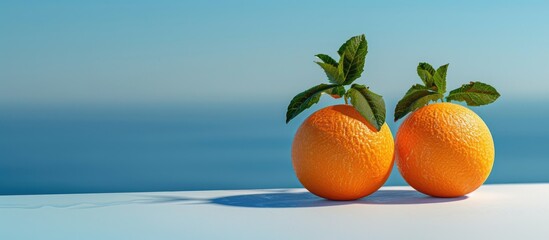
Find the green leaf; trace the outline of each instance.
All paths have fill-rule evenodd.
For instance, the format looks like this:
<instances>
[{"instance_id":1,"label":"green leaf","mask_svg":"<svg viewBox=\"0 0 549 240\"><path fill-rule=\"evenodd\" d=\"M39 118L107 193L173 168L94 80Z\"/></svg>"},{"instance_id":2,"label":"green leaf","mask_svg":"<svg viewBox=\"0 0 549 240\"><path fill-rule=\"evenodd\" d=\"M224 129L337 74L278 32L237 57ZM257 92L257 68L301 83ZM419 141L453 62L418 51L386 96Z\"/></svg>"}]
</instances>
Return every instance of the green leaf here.
<instances>
[{"instance_id":1,"label":"green leaf","mask_svg":"<svg viewBox=\"0 0 549 240\"><path fill-rule=\"evenodd\" d=\"M409 113L418 109L426 105L431 101L435 101L440 99L444 96L442 94L426 89L422 89L415 87L418 85L414 85L407 93L397 104L395 109L394 120L396 121L403 117Z\"/></svg>"},{"instance_id":2,"label":"green leaf","mask_svg":"<svg viewBox=\"0 0 549 240\"><path fill-rule=\"evenodd\" d=\"M325 54L316 54L318 55L314 55L323 61L324 63L329 64L333 66L337 67L338 63L334 59L329 56Z\"/></svg>"},{"instance_id":3,"label":"green leaf","mask_svg":"<svg viewBox=\"0 0 549 240\"><path fill-rule=\"evenodd\" d=\"M435 71L433 67L429 64L424 62L421 63L420 62L417 68L417 72L420 77L424 83L426 87L430 87L433 86L433 76L435 75Z\"/></svg>"},{"instance_id":4,"label":"green leaf","mask_svg":"<svg viewBox=\"0 0 549 240\"><path fill-rule=\"evenodd\" d=\"M344 77L341 73L340 75L340 71L337 66L334 66L330 64L321 62L314 62L316 63L322 68L323 68L329 80L329 82L336 84L340 84L343 83L344 79Z\"/></svg>"},{"instance_id":5,"label":"green leaf","mask_svg":"<svg viewBox=\"0 0 549 240\"><path fill-rule=\"evenodd\" d=\"M344 84L351 84L355 80L360 77L362 72L363 72L366 54L367 54L367 42L364 34L351 38L342 45L338 51L338 53L343 60L344 66L344 73L345 79Z\"/></svg>"},{"instance_id":6,"label":"green leaf","mask_svg":"<svg viewBox=\"0 0 549 240\"><path fill-rule=\"evenodd\" d=\"M457 101L465 101L468 106L477 106L489 104L495 101L500 95L495 88L487 84L480 82L471 82L468 84L464 84L459 88L451 91L446 99L448 101L452 100Z\"/></svg>"},{"instance_id":7,"label":"green leaf","mask_svg":"<svg viewBox=\"0 0 549 240\"><path fill-rule=\"evenodd\" d=\"M306 109L310 107L314 104L318 102L320 98L322 92L333 87L338 86L333 84L320 84L309 89L297 95L293 98L288 106L286 116L286 124L288 122Z\"/></svg>"},{"instance_id":8,"label":"green leaf","mask_svg":"<svg viewBox=\"0 0 549 240\"><path fill-rule=\"evenodd\" d=\"M345 88L342 86L335 86L335 87L328 89L324 91L323 92L330 95L334 98L339 98L344 96L345 92Z\"/></svg>"},{"instance_id":9,"label":"green leaf","mask_svg":"<svg viewBox=\"0 0 549 240\"><path fill-rule=\"evenodd\" d=\"M435 92L430 92L430 94L420 98L413 103L411 107L411 111L414 111L426 105L430 102L435 102L439 100L443 99L443 94L442 94Z\"/></svg>"},{"instance_id":10,"label":"green leaf","mask_svg":"<svg viewBox=\"0 0 549 240\"><path fill-rule=\"evenodd\" d=\"M407 95L414 91L421 90L429 90L429 88L427 88L427 87L420 84L416 84L414 85L407 91L405 95Z\"/></svg>"},{"instance_id":11,"label":"green leaf","mask_svg":"<svg viewBox=\"0 0 549 240\"><path fill-rule=\"evenodd\" d=\"M353 84L351 88L349 89L348 94L351 100L351 103L358 112L371 124L379 131L385 122L386 113L385 104L383 97L373 92L363 85Z\"/></svg>"},{"instance_id":12,"label":"green leaf","mask_svg":"<svg viewBox=\"0 0 549 240\"><path fill-rule=\"evenodd\" d=\"M344 71L346 66L344 61L345 57L344 58L345 54L343 54L340 58L338 65L338 71L340 78L341 76L342 82L341 84L343 84L345 81L346 76Z\"/></svg>"},{"instance_id":13,"label":"green leaf","mask_svg":"<svg viewBox=\"0 0 549 240\"><path fill-rule=\"evenodd\" d=\"M434 81L434 85L435 84L437 88L439 93L444 94L446 91L446 79L447 71L449 64L445 64L447 65L440 66L436 71L433 77Z\"/></svg>"}]
</instances>

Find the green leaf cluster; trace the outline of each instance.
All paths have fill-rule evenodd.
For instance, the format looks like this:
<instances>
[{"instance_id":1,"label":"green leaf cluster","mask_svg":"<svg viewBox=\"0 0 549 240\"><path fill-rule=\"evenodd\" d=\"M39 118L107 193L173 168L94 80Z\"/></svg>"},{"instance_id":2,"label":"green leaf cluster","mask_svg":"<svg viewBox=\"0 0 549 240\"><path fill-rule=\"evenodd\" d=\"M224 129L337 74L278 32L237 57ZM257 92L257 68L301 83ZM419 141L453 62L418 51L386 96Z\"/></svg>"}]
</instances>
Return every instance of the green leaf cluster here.
<instances>
[{"instance_id":1,"label":"green leaf cluster","mask_svg":"<svg viewBox=\"0 0 549 240\"><path fill-rule=\"evenodd\" d=\"M397 104L394 115L395 122L409 113L414 111L432 102L443 101L446 90L446 77L449 64L443 65L435 70L430 64L422 62L417 66L417 72L424 85L416 84L411 87ZM464 101L469 106L476 106L485 105L494 102L500 95L493 87L487 84L479 82L471 82L468 84L463 84L460 88L450 91L445 101Z\"/></svg>"},{"instance_id":2,"label":"green leaf cluster","mask_svg":"<svg viewBox=\"0 0 549 240\"><path fill-rule=\"evenodd\" d=\"M324 70L330 84L321 84L313 87L295 96L291 101L288 107L286 117L286 123L308 108L319 101L322 93L328 94L335 98L344 97L345 101L350 98L351 103L365 119L379 130L385 122L385 114L386 116L385 104L381 96L373 92L366 86L352 83L361 76L364 70L365 59L368 51L368 45L364 34L350 38L342 45L337 52L339 56L338 62L327 54L318 54L315 56L322 61L315 62ZM352 85L347 91L344 86Z\"/></svg>"}]
</instances>

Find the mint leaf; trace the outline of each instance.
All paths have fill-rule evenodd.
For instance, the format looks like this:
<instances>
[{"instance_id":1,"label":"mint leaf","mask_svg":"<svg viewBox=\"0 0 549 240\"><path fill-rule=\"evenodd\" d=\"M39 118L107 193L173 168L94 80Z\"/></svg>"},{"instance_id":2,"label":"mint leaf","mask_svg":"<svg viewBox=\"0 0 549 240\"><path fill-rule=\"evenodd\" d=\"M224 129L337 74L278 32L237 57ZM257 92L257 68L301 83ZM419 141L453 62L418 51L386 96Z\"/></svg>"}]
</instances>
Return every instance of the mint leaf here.
<instances>
[{"instance_id":1,"label":"mint leaf","mask_svg":"<svg viewBox=\"0 0 549 240\"><path fill-rule=\"evenodd\" d=\"M360 77L362 72L363 72L366 54L367 54L367 42L364 34L351 38L342 45L338 51L338 53L343 60L344 66L344 71L345 80L343 84L351 84L355 80Z\"/></svg>"},{"instance_id":2,"label":"mint leaf","mask_svg":"<svg viewBox=\"0 0 549 240\"><path fill-rule=\"evenodd\" d=\"M328 89L324 91L323 92L330 95L334 98L340 98L344 96L345 92L345 88L342 86L335 86L335 87Z\"/></svg>"},{"instance_id":3,"label":"mint leaf","mask_svg":"<svg viewBox=\"0 0 549 240\"><path fill-rule=\"evenodd\" d=\"M446 91L446 79L447 71L449 64L445 64L447 65L440 66L436 71L433 77L434 83L436 86L438 90L437 90L440 94L444 94Z\"/></svg>"},{"instance_id":4,"label":"mint leaf","mask_svg":"<svg viewBox=\"0 0 549 240\"><path fill-rule=\"evenodd\" d=\"M287 123L296 116L303 111L319 101L322 92L333 87L338 86L333 84L320 84L309 89L297 95L293 98L288 106L286 116L286 123Z\"/></svg>"},{"instance_id":5,"label":"mint leaf","mask_svg":"<svg viewBox=\"0 0 549 240\"><path fill-rule=\"evenodd\" d=\"M429 87L433 86L434 81L433 78L434 74L435 76L435 71L433 67L429 64L424 62L421 63L420 62L417 68L417 73L424 83L426 87Z\"/></svg>"},{"instance_id":6,"label":"mint leaf","mask_svg":"<svg viewBox=\"0 0 549 240\"><path fill-rule=\"evenodd\" d=\"M316 63L322 68L323 68L329 80L329 82L336 84L340 84L343 83L344 79L344 77L341 73L340 75L340 71L337 66L338 65L335 66L327 63L319 62L314 62Z\"/></svg>"},{"instance_id":7,"label":"mint leaf","mask_svg":"<svg viewBox=\"0 0 549 240\"><path fill-rule=\"evenodd\" d=\"M418 85L414 85L398 103L395 109L394 120L395 122L409 113L418 109L426 105L431 101L435 101L442 98L443 96L442 94L426 89L422 89L415 87Z\"/></svg>"},{"instance_id":8,"label":"mint leaf","mask_svg":"<svg viewBox=\"0 0 549 240\"><path fill-rule=\"evenodd\" d=\"M383 97L373 92L363 85L353 84L347 93L351 100L351 103L358 112L371 124L379 131L385 122L386 113L385 104Z\"/></svg>"},{"instance_id":9,"label":"mint leaf","mask_svg":"<svg viewBox=\"0 0 549 240\"><path fill-rule=\"evenodd\" d=\"M318 55L314 55L323 61L324 63L329 64L333 66L337 67L337 61L336 61L332 58L329 56L325 54L316 54Z\"/></svg>"},{"instance_id":10,"label":"mint leaf","mask_svg":"<svg viewBox=\"0 0 549 240\"><path fill-rule=\"evenodd\" d=\"M452 100L457 101L465 101L468 106L477 106L489 104L495 101L500 95L495 88L487 84L480 82L471 82L468 84L464 84L459 88L451 91L446 99L448 101Z\"/></svg>"}]
</instances>

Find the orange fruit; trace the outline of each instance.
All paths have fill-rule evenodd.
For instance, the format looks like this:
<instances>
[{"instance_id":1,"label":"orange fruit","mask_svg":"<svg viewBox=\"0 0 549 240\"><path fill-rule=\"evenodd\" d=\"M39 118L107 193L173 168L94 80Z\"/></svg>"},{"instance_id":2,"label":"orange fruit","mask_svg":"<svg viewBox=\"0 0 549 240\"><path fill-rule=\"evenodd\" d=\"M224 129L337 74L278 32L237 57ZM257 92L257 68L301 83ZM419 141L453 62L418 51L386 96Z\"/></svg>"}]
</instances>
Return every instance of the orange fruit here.
<instances>
[{"instance_id":1,"label":"orange fruit","mask_svg":"<svg viewBox=\"0 0 549 240\"><path fill-rule=\"evenodd\" d=\"M494 145L490 131L482 119L468 108L453 103L437 103L425 106L415 111L403 122L398 131L395 143L396 147L395 154L398 169L407 183L420 192L437 197L456 197L465 195L473 191L482 185L490 174L493 165L495 154Z\"/></svg>"},{"instance_id":2,"label":"orange fruit","mask_svg":"<svg viewBox=\"0 0 549 240\"><path fill-rule=\"evenodd\" d=\"M356 109L349 105L337 105L324 108L314 113L305 120L296 132L292 147L292 160L294 169L299 180L306 189L318 196L332 200L352 200L364 197L374 192L382 186L389 176L393 165L394 155L394 141L389 127L385 123L378 132Z\"/></svg>"}]
</instances>

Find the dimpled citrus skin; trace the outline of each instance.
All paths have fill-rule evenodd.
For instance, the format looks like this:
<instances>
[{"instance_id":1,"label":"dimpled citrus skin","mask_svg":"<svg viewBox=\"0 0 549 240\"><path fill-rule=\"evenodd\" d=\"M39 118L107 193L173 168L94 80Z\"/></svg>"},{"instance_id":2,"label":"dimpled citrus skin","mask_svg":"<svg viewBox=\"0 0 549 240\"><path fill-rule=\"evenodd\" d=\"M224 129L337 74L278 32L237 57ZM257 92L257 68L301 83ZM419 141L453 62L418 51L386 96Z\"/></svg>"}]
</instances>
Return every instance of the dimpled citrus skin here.
<instances>
[{"instance_id":1,"label":"dimpled citrus skin","mask_svg":"<svg viewBox=\"0 0 549 240\"><path fill-rule=\"evenodd\" d=\"M379 132L361 116L359 112L349 105L337 105L324 108L314 113L303 122L296 133L292 147L292 159L294 169L299 180L307 190L318 196L332 200L352 200L364 197L374 192L384 184L392 169L394 157L394 141L389 128L385 123Z\"/></svg>"},{"instance_id":2,"label":"dimpled citrus skin","mask_svg":"<svg viewBox=\"0 0 549 240\"><path fill-rule=\"evenodd\" d=\"M493 165L495 154L494 145L490 131L482 119L468 108L453 103L436 103L421 108L412 113L401 125L396 136L396 160L398 169L403 177L413 188L425 194L437 197L457 197L465 195L473 191L482 185L490 173Z\"/></svg>"}]
</instances>

